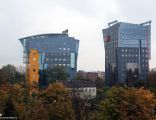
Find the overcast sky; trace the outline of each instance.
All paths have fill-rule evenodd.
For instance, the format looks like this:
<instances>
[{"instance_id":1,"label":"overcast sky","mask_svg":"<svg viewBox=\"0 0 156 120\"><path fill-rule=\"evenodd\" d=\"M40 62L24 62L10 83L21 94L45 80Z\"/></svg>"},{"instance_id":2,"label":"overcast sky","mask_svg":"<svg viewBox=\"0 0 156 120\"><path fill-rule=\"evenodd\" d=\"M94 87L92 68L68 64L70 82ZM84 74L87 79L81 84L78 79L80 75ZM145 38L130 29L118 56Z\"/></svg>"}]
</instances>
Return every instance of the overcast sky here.
<instances>
[{"instance_id":1,"label":"overcast sky","mask_svg":"<svg viewBox=\"0 0 156 120\"><path fill-rule=\"evenodd\" d=\"M156 19L155 10L156 0L0 0L0 66L7 65L5 64L23 65L22 60L22 46L18 39L27 36L45 33L59 33L66 29L69 29L69 34L70 36L80 40L79 52L78 61L78 70L94 71L99 70L104 70L105 55L102 34L102 29L107 27L107 23L116 20L124 22L141 23L152 19L152 58L150 62L150 67L155 69L156 65L156 35L153 33L156 33Z\"/></svg>"}]
</instances>

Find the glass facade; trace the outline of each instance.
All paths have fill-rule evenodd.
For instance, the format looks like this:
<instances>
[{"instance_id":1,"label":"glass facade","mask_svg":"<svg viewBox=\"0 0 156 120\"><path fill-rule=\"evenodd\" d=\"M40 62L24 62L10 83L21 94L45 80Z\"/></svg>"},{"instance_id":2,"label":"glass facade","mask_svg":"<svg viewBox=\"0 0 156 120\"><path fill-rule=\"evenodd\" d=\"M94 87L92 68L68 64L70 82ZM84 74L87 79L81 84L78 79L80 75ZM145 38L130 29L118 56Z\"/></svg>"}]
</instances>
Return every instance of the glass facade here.
<instances>
[{"instance_id":1,"label":"glass facade","mask_svg":"<svg viewBox=\"0 0 156 120\"><path fill-rule=\"evenodd\" d=\"M71 68L75 68L75 53L71 53Z\"/></svg>"},{"instance_id":2,"label":"glass facade","mask_svg":"<svg viewBox=\"0 0 156 120\"><path fill-rule=\"evenodd\" d=\"M64 66L68 73L69 78L67 79L72 80L76 77L77 65L77 58L78 54L79 40L76 39L72 37L69 37L68 34L41 34L43 35L38 35L27 37L20 39L21 42L23 46L24 63L28 64L28 62L27 60L29 56L29 51L32 49L37 50L39 53L39 67L40 77L44 76L43 73L45 69L50 68L56 66ZM40 79L42 79L42 81L44 81L44 77Z\"/></svg>"},{"instance_id":3,"label":"glass facade","mask_svg":"<svg viewBox=\"0 0 156 120\"><path fill-rule=\"evenodd\" d=\"M113 85L117 83L125 83L130 84L134 83L138 80L146 80L149 67L148 61L149 61L151 54L150 56L151 46L151 28L150 21L142 24L134 24L130 23L118 22L112 25L105 29L103 29L103 33L105 52L105 79L111 87L111 85Z\"/></svg>"}]
</instances>

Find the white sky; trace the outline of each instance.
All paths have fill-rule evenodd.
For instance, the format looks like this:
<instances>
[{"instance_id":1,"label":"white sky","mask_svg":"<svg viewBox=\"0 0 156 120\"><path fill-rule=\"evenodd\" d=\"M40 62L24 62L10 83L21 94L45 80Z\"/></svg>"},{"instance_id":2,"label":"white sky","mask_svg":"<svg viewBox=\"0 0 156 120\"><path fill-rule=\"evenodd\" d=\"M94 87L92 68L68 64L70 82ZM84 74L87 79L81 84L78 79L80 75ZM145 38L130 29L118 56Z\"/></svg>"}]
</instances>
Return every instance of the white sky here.
<instances>
[{"instance_id":1,"label":"white sky","mask_svg":"<svg viewBox=\"0 0 156 120\"><path fill-rule=\"evenodd\" d=\"M66 29L69 29L69 34L70 36L80 40L79 52L78 61L78 70L94 71L99 70L104 70L104 65L105 57L104 48L102 34L102 29L107 27L107 23L117 19L119 21L125 22L140 23L150 20L152 20L152 59L150 62L150 67L155 69L156 65L156 54L155 56L156 49L154 45L156 45L156 38L155 34L156 24L155 8L156 2L155 0L0 0L0 66L7 65L5 64L23 65L22 60L22 46L18 40L20 38L32 35L40 34L45 33L59 33Z\"/></svg>"}]
</instances>

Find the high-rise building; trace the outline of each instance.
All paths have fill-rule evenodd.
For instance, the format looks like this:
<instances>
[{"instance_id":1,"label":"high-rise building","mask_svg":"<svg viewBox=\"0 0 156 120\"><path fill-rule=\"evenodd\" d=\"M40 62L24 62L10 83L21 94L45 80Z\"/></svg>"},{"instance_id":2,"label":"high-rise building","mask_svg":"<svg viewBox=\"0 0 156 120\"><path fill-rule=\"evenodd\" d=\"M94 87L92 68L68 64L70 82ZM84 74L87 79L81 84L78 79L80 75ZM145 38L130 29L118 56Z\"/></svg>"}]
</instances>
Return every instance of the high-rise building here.
<instances>
[{"instance_id":1,"label":"high-rise building","mask_svg":"<svg viewBox=\"0 0 156 120\"><path fill-rule=\"evenodd\" d=\"M112 21L114 22L108 23L108 28L102 30L103 34L105 51L105 81L106 79L108 85L111 86L115 84L120 83L131 85L135 84L139 80L146 80L147 78L148 73L149 69L149 61L151 57L151 21L139 24L126 23L124 22Z\"/></svg>"},{"instance_id":2,"label":"high-rise building","mask_svg":"<svg viewBox=\"0 0 156 120\"><path fill-rule=\"evenodd\" d=\"M22 61L26 64L27 68L27 76L28 82L33 82L33 81L41 83L42 85L46 85L47 84L46 77L46 72L45 74L46 69L51 68L52 68L55 66L63 66L67 72L68 76L68 80L72 80L76 77L77 67L77 61L79 44L79 40L76 39L68 36L67 31L62 32L64 33L50 34L43 34L27 37L19 39L21 42L23 46L23 51L24 61Z\"/></svg>"}]
</instances>

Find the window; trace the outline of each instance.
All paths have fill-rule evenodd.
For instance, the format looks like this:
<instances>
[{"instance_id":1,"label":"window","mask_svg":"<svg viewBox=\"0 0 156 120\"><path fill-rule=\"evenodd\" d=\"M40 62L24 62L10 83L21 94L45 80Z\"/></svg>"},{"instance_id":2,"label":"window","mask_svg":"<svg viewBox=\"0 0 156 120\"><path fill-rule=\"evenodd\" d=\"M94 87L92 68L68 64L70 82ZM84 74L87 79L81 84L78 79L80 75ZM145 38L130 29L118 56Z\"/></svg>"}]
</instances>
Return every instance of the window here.
<instances>
[{"instance_id":1,"label":"window","mask_svg":"<svg viewBox=\"0 0 156 120\"><path fill-rule=\"evenodd\" d=\"M23 46L26 46L27 44L27 40L25 39L23 39Z\"/></svg>"},{"instance_id":2,"label":"window","mask_svg":"<svg viewBox=\"0 0 156 120\"><path fill-rule=\"evenodd\" d=\"M66 61L65 57L64 59L63 57L63 61Z\"/></svg>"},{"instance_id":3,"label":"window","mask_svg":"<svg viewBox=\"0 0 156 120\"><path fill-rule=\"evenodd\" d=\"M57 61L57 58L55 58L55 61Z\"/></svg>"},{"instance_id":4,"label":"window","mask_svg":"<svg viewBox=\"0 0 156 120\"><path fill-rule=\"evenodd\" d=\"M124 74L121 74L122 77L124 77Z\"/></svg>"},{"instance_id":5,"label":"window","mask_svg":"<svg viewBox=\"0 0 156 120\"><path fill-rule=\"evenodd\" d=\"M93 89L93 94L95 91L95 89Z\"/></svg>"},{"instance_id":6,"label":"window","mask_svg":"<svg viewBox=\"0 0 156 120\"><path fill-rule=\"evenodd\" d=\"M66 45L66 42L64 42L63 45Z\"/></svg>"},{"instance_id":7,"label":"window","mask_svg":"<svg viewBox=\"0 0 156 120\"><path fill-rule=\"evenodd\" d=\"M37 76L33 75L33 79L34 78Z\"/></svg>"},{"instance_id":8,"label":"window","mask_svg":"<svg viewBox=\"0 0 156 120\"><path fill-rule=\"evenodd\" d=\"M91 89L89 89L89 92L91 92Z\"/></svg>"},{"instance_id":9,"label":"window","mask_svg":"<svg viewBox=\"0 0 156 120\"><path fill-rule=\"evenodd\" d=\"M70 65L71 64L67 64L68 68Z\"/></svg>"},{"instance_id":10,"label":"window","mask_svg":"<svg viewBox=\"0 0 156 120\"><path fill-rule=\"evenodd\" d=\"M61 61L61 58L59 58L59 61Z\"/></svg>"},{"instance_id":11,"label":"window","mask_svg":"<svg viewBox=\"0 0 156 120\"><path fill-rule=\"evenodd\" d=\"M85 89L85 92L87 92L87 89Z\"/></svg>"},{"instance_id":12,"label":"window","mask_svg":"<svg viewBox=\"0 0 156 120\"><path fill-rule=\"evenodd\" d=\"M49 61L49 58L46 58L46 61Z\"/></svg>"},{"instance_id":13,"label":"window","mask_svg":"<svg viewBox=\"0 0 156 120\"><path fill-rule=\"evenodd\" d=\"M36 58L33 58L33 61L36 61Z\"/></svg>"}]
</instances>

